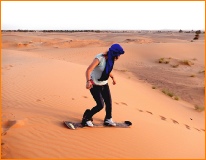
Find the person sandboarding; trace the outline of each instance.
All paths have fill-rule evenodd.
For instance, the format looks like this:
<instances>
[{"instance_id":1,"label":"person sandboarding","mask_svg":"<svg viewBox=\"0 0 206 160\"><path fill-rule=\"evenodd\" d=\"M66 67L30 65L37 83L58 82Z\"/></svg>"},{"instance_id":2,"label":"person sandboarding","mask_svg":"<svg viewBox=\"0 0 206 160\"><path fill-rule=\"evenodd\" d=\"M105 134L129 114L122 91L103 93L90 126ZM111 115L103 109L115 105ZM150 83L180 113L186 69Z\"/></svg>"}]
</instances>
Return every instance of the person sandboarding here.
<instances>
[{"instance_id":1,"label":"person sandboarding","mask_svg":"<svg viewBox=\"0 0 206 160\"><path fill-rule=\"evenodd\" d=\"M124 52L123 48L118 44L113 44L109 49L109 50L104 53L101 53L95 56L95 58L91 64L88 67L86 71L86 89L89 89L96 103L96 107L95 105L91 110L89 109L88 109L84 112L81 124L83 126L87 126L92 127L94 126L92 117L98 112L102 110L104 107L104 102L106 106L106 108L105 106L106 114L104 120L104 125L109 126L116 126L116 123L113 121L112 116L112 100L110 90L108 83L108 79L110 76L113 81L113 85L115 85L116 81L112 73L111 72L113 68L115 61L117 61Z\"/></svg>"}]
</instances>

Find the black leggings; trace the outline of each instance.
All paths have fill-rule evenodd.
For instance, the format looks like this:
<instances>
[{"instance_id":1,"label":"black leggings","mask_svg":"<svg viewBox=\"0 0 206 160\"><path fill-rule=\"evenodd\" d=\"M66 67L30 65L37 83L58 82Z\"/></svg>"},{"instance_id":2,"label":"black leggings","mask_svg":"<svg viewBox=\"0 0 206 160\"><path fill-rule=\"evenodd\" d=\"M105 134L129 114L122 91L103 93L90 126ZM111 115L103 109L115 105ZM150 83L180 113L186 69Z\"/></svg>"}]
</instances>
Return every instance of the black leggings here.
<instances>
[{"instance_id":1,"label":"black leggings","mask_svg":"<svg viewBox=\"0 0 206 160\"><path fill-rule=\"evenodd\" d=\"M106 105L106 109L105 107L106 113L105 119L113 118L112 117L112 102L111 95L109 87L109 85L107 84L102 86L94 85L93 84L93 88L90 89L90 91L93 97L96 102L96 106L91 109L90 114L89 112L86 116L86 119L91 119L94 114L95 114L104 108L104 102Z\"/></svg>"}]
</instances>

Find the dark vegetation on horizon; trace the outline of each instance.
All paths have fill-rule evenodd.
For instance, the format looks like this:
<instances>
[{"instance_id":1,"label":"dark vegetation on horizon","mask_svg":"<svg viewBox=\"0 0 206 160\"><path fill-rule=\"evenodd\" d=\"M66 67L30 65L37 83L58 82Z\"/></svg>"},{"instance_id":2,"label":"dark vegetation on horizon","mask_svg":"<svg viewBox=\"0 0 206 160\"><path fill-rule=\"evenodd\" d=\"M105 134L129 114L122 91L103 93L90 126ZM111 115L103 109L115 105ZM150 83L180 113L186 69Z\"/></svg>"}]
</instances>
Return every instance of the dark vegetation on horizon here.
<instances>
[{"instance_id":1,"label":"dark vegetation on horizon","mask_svg":"<svg viewBox=\"0 0 206 160\"><path fill-rule=\"evenodd\" d=\"M204 34L206 32L202 31L201 33L201 30L198 30L194 32L192 29L192 32L188 31L184 33L195 33L195 37L193 38L194 39L190 41L193 42L193 40L197 40L199 39L199 36L202 32ZM183 33L183 32L180 28L179 33Z\"/></svg>"},{"instance_id":2,"label":"dark vegetation on horizon","mask_svg":"<svg viewBox=\"0 0 206 160\"><path fill-rule=\"evenodd\" d=\"M93 32L97 33L104 32L113 32L117 33L120 32L118 33L131 32L140 32L138 33L145 32L156 32L160 33L169 32L178 32L176 29L176 31L174 30L160 30L162 31L158 30L27 30L20 29L16 30L1 30L1 32L61 32L65 33L66 32L70 33L77 32ZM180 29L179 32L179 33L196 33L196 35L198 35L202 33L204 34L206 32L204 31L199 30L195 31L194 30L188 31L189 30L185 31L184 31Z\"/></svg>"}]
</instances>

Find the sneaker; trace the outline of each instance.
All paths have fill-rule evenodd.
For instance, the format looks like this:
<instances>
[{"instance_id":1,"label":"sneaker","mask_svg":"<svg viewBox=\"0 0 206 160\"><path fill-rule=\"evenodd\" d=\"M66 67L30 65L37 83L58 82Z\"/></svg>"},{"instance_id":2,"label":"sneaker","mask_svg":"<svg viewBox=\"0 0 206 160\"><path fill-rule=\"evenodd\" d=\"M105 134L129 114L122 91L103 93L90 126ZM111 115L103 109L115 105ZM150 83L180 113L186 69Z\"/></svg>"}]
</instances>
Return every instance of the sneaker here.
<instances>
[{"instance_id":1,"label":"sneaker","mask_svg":"<svg viewBox=\"0 0 206 160\"><path fill-rule=\"evenodd\" d=\"M94 126L91 120L87 121L86 122L86 126L91 127L93 127Z\"/></svg>"},{"instance_id":2,"label":"sneaker","mask_svg":"<svg viewBox=\"0 0 206 160\"><path fill-rule=\"evenodd\" d=\"M111 117L110 119L106 119L104 122L104 125L109 126L116 126L116 125L115 121L114 123Z\"/></svg>"},{"instance_id":3,"label":"sneaker","mask_svg":"<svg viewBox=\"0 0 206 160\"><path fill-rule=\"evenodd\" d=\"M86 122L89 121L93 121L93 118L88 119L87 117L86 119L86 115L90 112L90 109L87 109L84 113L83 115L82 122L81 121L82 126L87 126Z\"/></svg>"}]
</instances>

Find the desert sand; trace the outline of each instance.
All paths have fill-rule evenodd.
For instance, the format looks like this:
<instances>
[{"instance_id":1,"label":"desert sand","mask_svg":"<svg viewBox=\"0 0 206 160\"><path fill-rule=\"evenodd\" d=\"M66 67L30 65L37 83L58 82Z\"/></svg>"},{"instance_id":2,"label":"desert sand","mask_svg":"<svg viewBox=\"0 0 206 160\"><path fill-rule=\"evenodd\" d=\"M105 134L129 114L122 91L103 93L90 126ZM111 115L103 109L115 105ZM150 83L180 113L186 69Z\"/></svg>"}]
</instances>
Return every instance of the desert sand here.
<instances>
[{"instance_id":1,"label":"desert sand","mask_svg":"<svg viewBox=\"0 0 206 160\"><path fill-rule=\"evenodd\" d=\"M2 33L1 71L2 81L2 97L1 138L2 158L122 158L133 158L137 159L146 158L150 159L159 158L171 159L182 158L205 158L205 111L197 111L194 106L204 107L204 93L205 89L204 78L205 71L204 34L200 34L199 40L191 41L196 33L191 33L144 31L132 33L114 33L108 32L96 33L92 32L84 33L77 32L73 33L11 32ZM73 130L67 128L63 125L63 121L80 122L84 111L96 105L85 85L85 71L96 55L107 50L112 43L120 43L126 52L115 63L113 71L117 84L113 85L110 78L109 83L113 101L113 120L117 122L128 120L134 124L129 128L85 128ZM103 110L94 116L94 123L102 123L106 112ZM161 91L170 92L171 97Z\"/></svg>"}]
</instances>

